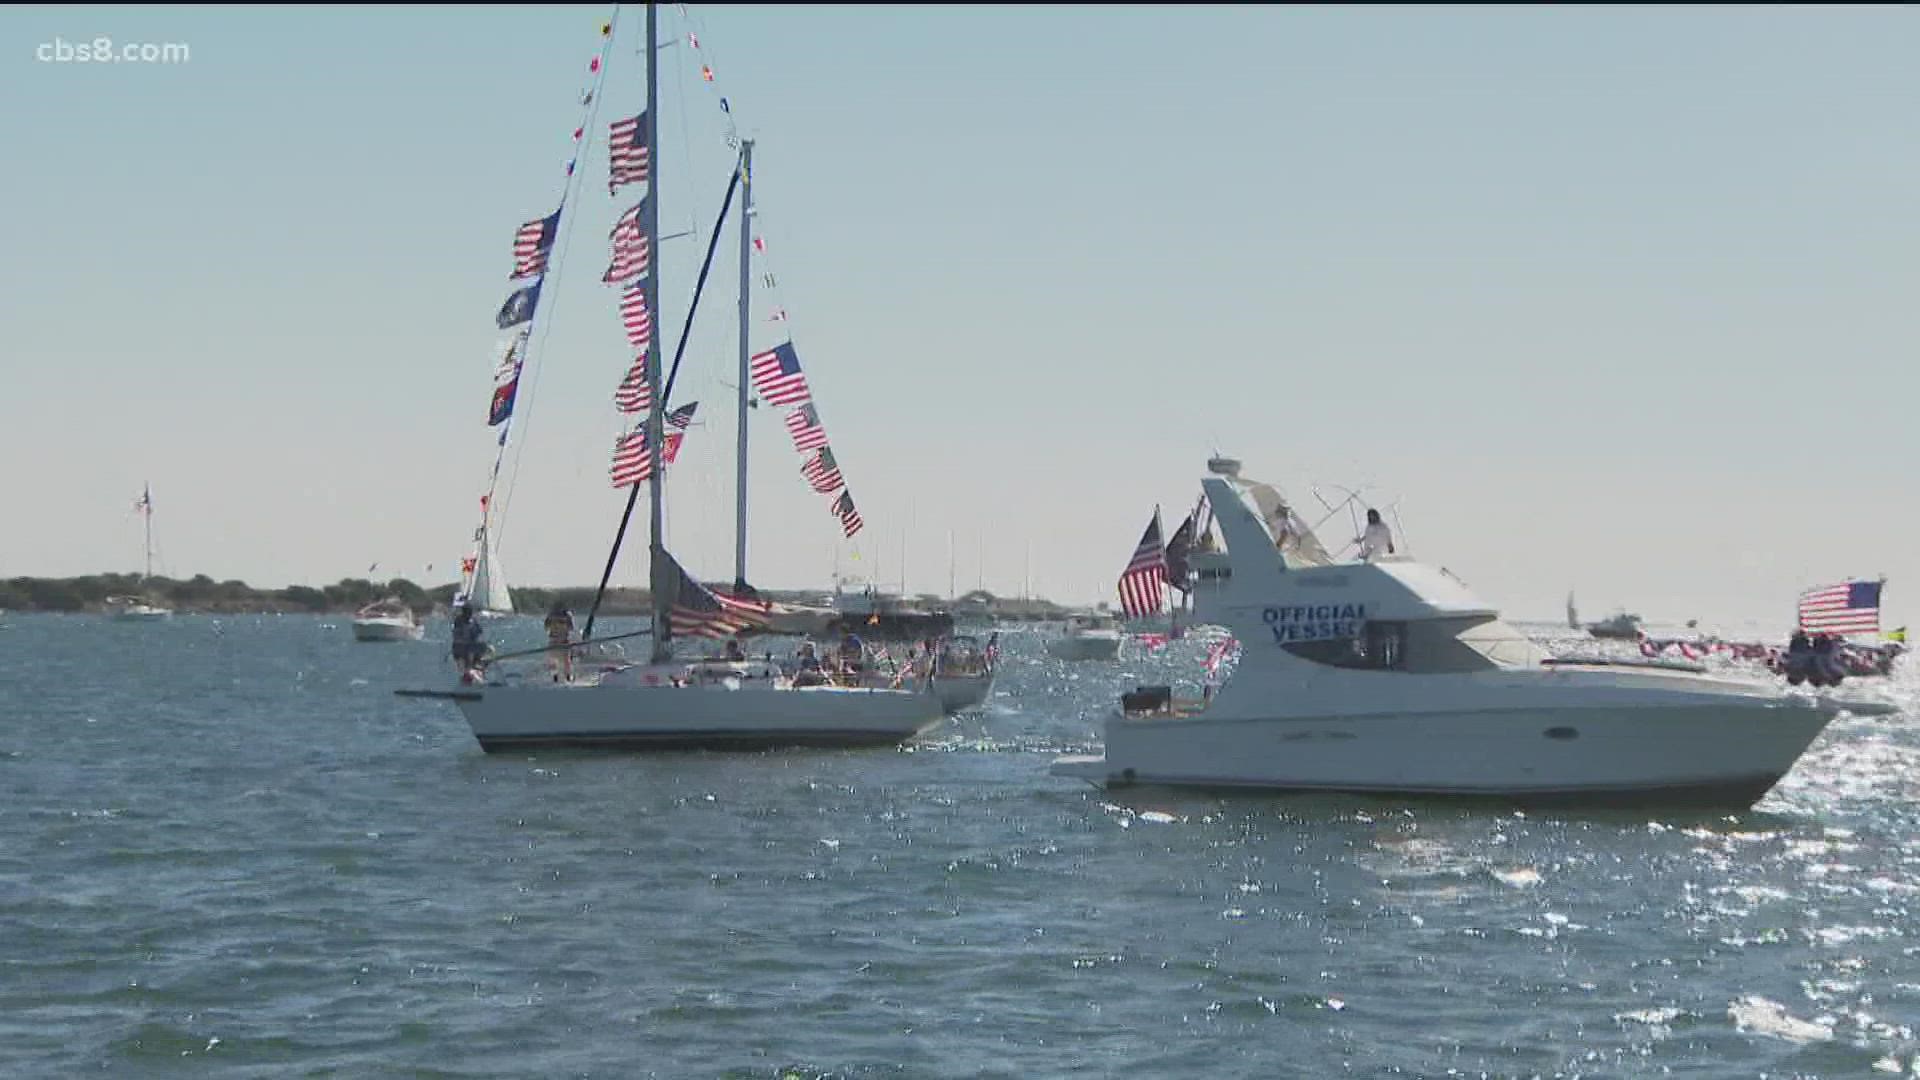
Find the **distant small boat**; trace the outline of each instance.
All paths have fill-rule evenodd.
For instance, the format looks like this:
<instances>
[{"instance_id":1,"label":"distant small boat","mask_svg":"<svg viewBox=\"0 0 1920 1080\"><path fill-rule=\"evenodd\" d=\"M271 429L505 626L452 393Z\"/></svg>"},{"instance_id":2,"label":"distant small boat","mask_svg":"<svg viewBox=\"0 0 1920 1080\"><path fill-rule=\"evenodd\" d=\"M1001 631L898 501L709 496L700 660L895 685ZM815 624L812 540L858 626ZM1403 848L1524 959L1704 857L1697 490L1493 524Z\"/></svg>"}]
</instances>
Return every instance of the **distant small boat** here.
<instances>
[{"instance_id":1,"label":"distant small boat","mask_svg":"<svg viewBox=\"0 0 1920 1080\"><path fill-rule=\"evenodd\" d=\"M353 622L354 640L373 642L422 640L425 629L415 618L410 608L396 597L388 597L365 606L356 612Z\"/></svg>"},{"instance_id":2,"label":"distant small boat","mask_svg":"<svg viewBox=\"0 0 1920 1080\"><path fill-rule=\"evenodd\" d=\"M1077 615L1069 618L1061 637L1049 641L1046 646L1048 653L1057 659L1075 661L1116 659L1119 648L1121 636L1116 620L1107 615Z\"/></svg>"},{"instance_id":3,"label":"distant small boat","mask_svg":"<svg viewBox=\"0 0 1920 1080\"><path fill-rule=\"evenodd\" d=\"M113 596L105 599L104 603L114 621L154 621L169 618L172 613L170 609L148 603L138 598L122 596Z\"/></svg>"},{"instance_id":4,"label":"distant small boat","mask_svg":"<svg viewBox=\"0 0 1920 1080\"><path fill-rule=\"evenodd\" d=\"M1621 612L1605 620L1587 625L1588 633L1597 638L1635 640L1642 634L1642 621L1638 615Z\"/></svg>"}]
</instances>

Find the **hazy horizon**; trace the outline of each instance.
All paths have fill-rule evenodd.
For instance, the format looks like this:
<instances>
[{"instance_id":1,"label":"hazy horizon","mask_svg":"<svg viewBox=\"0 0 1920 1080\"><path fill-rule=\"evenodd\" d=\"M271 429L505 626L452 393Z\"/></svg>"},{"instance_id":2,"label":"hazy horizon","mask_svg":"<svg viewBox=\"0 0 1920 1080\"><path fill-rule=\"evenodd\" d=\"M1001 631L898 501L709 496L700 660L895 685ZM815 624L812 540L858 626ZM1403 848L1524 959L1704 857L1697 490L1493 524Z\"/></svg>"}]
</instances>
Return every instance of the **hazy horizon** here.
<instances>
[{"instance_id":1,"label":"hazy horizon","mask_svg":"<svg viewBox=\"0 0 1920 1080\"><path fill-rule=\"evenodd\" d=\"M661 186L663 242L661 335L671 349L729 170L719 96L756 150L755 351L791 337L867 530L846 544L771 406L751 413L750 580L773 590L829 585L835 570L876 578L912 593L1023 592L1079 605L1115 600L1114 584L1156 503L1169 532L1194 503L1207 456L1227 452L1321 519L1312 484L1365 488L1371 505L1397 508L1410 552L1452 570L1515 621L1557 619L1571 589L1586 620L1629 609L1657 622L1789 622L1801 588L1886 574L1884 626L1905 624L1920 592L1910 461L1920 235L1918 16L1908 9L777 7L662 5ZM18 164L0 182L19 212L0 275L14 312L0 440L9 462L0 578L141 569L141 486L152 483L157 572L277 587L367 576L445 584L469 549L498 433L484 424L514 229L556 207L604 6L524 9L7 9L0 129ZM640 189L607 197L605 124L640 108L642 8L625 7L541 311L503 477L500 567L511 586L594 585L625 499L606 479L626 351L605 269L607 227ZM673 401L702 403L668 487L668 545L696 577L732 578L736 246L728 222ZM186 63L87 65L36 60L38 45L102 37L191 46ZM613 584L645 584L644 496ZM1331 549L1352 539L1344 511L1320 530Z\"/></svg>"}]
</instances>

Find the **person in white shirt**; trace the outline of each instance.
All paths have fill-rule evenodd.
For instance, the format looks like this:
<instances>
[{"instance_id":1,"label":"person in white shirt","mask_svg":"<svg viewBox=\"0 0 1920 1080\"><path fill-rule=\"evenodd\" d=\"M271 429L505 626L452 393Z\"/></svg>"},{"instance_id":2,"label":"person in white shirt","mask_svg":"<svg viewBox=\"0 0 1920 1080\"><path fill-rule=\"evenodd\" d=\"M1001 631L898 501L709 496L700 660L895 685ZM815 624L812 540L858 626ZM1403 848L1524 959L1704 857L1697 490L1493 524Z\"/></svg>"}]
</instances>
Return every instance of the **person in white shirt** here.
<instances>
[{"instance_id":1,"label":"person in white shirt","mask_svg":"<svg viewBox=\"0 0 1920 1080\"><path fill-rule=\"evenodd\" d=\"M1370 562L1383 555L1394 554L1395 550L1389 528L1382 520L1377 509L1368 509L1367 514L1367 523L1363 536L1359 541L1359 559Z\"/></svg>"}]
</instances>

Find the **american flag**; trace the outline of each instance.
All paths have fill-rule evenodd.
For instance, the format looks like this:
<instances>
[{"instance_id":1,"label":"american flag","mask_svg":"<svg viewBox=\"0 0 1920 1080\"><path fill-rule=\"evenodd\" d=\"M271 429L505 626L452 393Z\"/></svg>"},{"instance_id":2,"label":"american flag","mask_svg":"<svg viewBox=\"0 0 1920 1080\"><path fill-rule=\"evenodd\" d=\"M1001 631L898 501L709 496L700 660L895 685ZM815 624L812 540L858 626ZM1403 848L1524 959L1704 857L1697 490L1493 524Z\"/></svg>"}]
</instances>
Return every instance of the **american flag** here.
<instances>
[{"instance_id":1,"label":"american flag","mask_svg":"<svg viewBox=\"0 0 1920 1080\"><path fill-rule=\"evenodd\" d=\"M806 404L789 412L784 421L793 439L796 451L803 453L825 447L829 441L812 404Z\"/></svg>"},{"instance_id":2,"label":"american flag","mask_svg":"<svg viewBox=\"0 0 1920 1080\"><path fill-rule=\"evenodd\" d=\"M1133 618L1159 613L1163 605L1166 565L1161 540L1160 512L1158 506L1119 582L1119 591L1124 613Z\"/></svg>"},{"instance_id":3,"label":"american flag","mask_svg":"<svg viewBox=\"0 0 1920 1080\"><path fill-rule=\"evenodd\" d=\"M801 471L814 491L824 494L830 494L844 486L843 478L830 448L823 446L803 464Z\"/></svg>"},{"instance_id":4,"label":"american flag","mask_svg":"<svg viewBox=\"0 0 1920 1080\"><path fill-rule=\"evenodd\" d=\"M560 211L556 211L547 217L523 224L517 232L514 244L515 268L510 278L519 278L543 271L547 267L548 256L555 240Z\"/></svg>"},{"instance_id":5,"label":"american flag","mask_svg":"<svg viewBox=\"0 0 1920 1080\"><path fill-rule=\"evenodd\" d=\"M1798 607L1799 625L1804 631L1843 634L1872 634L1878 632L1880 601L1883 581L1850 581L1843 583L1809 590L1801 594Z\"/></svg>"},{"instance_id":6,"label":"american flag","mask_svg":"<svg viewBox=\"0 0 1920 1080\"><path fill-rule=\"evenodd\" d=\"M851 539L863 526L863 522L853 503L850 492L843 491L832 507L833 511L841 520L845 536Z\"/></svg>"},{"instance_id":7,"label":"american flag","mask_svg":"<svg viewBox=\"0 0 1920 1080\"><path fill-rule=\"evenodd\" d=\"M644 428L622 436L616 442L611 474L612 484L615 488L625 488L648 480L652 475L651 458L646 447L646 434ZM669 465L676 459L683 434L677 431L666 433L663 442L663 456Z\"/></svg>"},{"instance_id":8,"label":"american flag","mask_svg":"<svg viewBox=\"0 0 1920 1080\"><path fill-rule=\"evenodd\" d=\"M785 343L772 350L755 355L750 360L750 372L756 389L770 405L803 405L810 400L810 394L792 343Z\"/></svg>"},{"instance_id":9,"label":"american flag","mask_svg":"<svg viewBox=\"0 0 1920 1080\"><path fill-rule=\"evenodd\" d=\"M610 233L611 259L610 266L603 276L603 283L619 283L647 272L650 264L650 255L647 240L642 229L641 218L645 200L643 199L619 218Z\"/></svg>"},{"instance_id":10,"label":"american flag","mask_svg":"<svg viewBox=\"0 0 1920 1080\"><path fill-rule=\"evenodd\" d=\"M652 326L651 317L646 305L646 299L642 281L636 281L623 291L619 306L620 314L630 345L637 350L645 351L651 340Z\"/></svg>"},{"instance_id":11,"label":"american flag","mask_svg":"<svg viewBox=\"0 0 1920 1080\"><path fill-rule=\"evenodd\" d=\"M675 635L722 638L753 626L765 624L758 604L721 598L692 578L670 554L663 551L670 565L670 572L674 576L673 601L669 609L669 627Z\"/></svg>"},{"instance_id":12,"label":"american flag","mask_svg":"<svg viewBox=\"0 0 1920 1080\"><path fill-rule=\"evenodd\" d=\"M647 376L647 356L643 353L636 357L628 373L616 389L614 400L619 411L630 414L643 412L650 408L652 403L651 390Z\"/></svg>"},{"instance_id":13,"label":"american flag","mask_svg":"<svg viewBox=\"0 0 1920 1080\"><path fill-rule=\"evenodd\" d=\"M634 117L613 122L610 126L610 159L609 190L610 194L625 184L648 181L648 132L647 117L644 111Z\"/></svg>"},{"instance_id":14,"label":"american flag","mask_svg":"<svg viewBox=\"0 0 1920 1080\"><path fill-rule=\"evenodd\" d=\"M683 431L689 428L698 405L697 401L684 405L669 412L664 419L666 424ZM669 455L669 462L673 457Z\"/></svg>"}]
</instances>

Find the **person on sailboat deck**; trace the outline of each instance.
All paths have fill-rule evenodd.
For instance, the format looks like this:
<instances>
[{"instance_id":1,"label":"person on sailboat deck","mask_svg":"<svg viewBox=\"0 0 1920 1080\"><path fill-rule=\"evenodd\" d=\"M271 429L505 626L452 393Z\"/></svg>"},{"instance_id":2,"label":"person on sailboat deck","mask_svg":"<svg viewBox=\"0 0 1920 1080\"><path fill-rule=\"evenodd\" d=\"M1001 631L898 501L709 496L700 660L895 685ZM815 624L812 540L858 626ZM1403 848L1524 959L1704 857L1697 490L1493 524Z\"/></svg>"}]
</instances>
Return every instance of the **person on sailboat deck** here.
<instances>
[{"instance_id":1,"label":"person on sailboat deck","mask_svg":"<svg viewBox=\"0 0 1920 1080\"><path fill-rule=\"evenodd\" d=\"M556 601L544 622L549 644L549 661L554 681L572 680L570 645L574 624L571 614L563 602Z\"/></svg>"},{"instance_id":2,"label":"person on sailboat deck","mask_svg":"<svg viewBox=\"0 0 1920 1080\"><path fill-rule=\"evenodd\" d=\"M849 633L844 636L840 646L838 659L842 671L849 673L857 673L861 671L864 648L861 639L856 635Z\"/></svg>"},{"instance_id":3,"label":"person on sailboat deck","mask_svg":"<svg viewBox=\"0 0 1920 1080\"><path fill-rule=\"evenodd\" d=\"M1396 553L1388 526L1383 522L1377 509L1368 509L1367 514L1367 525L1360 540L1359 557L1362 561L1372 562L1381 556Z\"/></svg>"},{"instance_id":4,"label":"person on sailboat deck","mask_svg":"<svg viewBox=\"0 0 1920 1080\"><path fill-rule=\"evenodd\" d=\"M483 663L484 647L481 641L482 629L471 608L466 602L455 605L452 629L451 656L461 671L463 680L470 680L472 673Z\"/></svg>"},{"instance_id":5,"label":"person on sailboat deck","mask_svg":"<svg viewBox=\"0 0 1920 1080\"><path fill-rule=\"evenodd\" d=\"M724 651L724 658L728 661L745 661L745 656L738 637L728 638Z\"/></svg>"}]
</instances>

